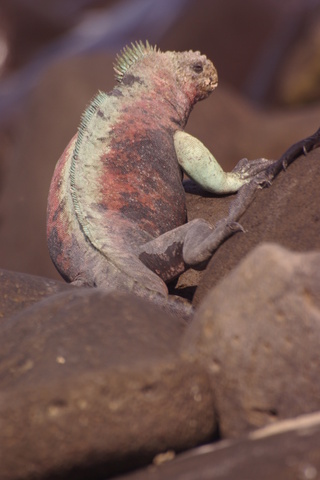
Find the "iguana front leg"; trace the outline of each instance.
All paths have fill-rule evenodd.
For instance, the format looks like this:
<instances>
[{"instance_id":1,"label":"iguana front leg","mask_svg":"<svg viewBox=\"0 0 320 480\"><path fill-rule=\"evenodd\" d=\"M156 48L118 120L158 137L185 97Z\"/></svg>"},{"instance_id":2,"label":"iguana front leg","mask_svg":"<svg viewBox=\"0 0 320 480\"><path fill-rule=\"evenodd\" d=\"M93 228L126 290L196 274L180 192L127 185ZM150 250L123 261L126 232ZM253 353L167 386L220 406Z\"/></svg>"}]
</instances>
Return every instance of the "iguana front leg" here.
<instances>
[{"instance_id":1,"label":"iguana front leg","mask_svg":"<svg viewBox=\"0 0 320 480\"><path fill-rule=\"evenodd\" d=\"M315 134L297 143L291 147L276 162L263 159L251 162L241 160L233 172L238 178L247 175L249 176L249 182L244 178L240 178L242 185L237 195L230 205L229 215L217 223L214 227L204 220L198 219L176 228L141 246L135 253L144 264L166 282L172 280L189 267L203 267L221 243L236 232L243 230L237 221L246 210L253 199L256 190L261 186L268 185L279 172L293 161L300 155L307 152L320 145L320 128ZM205 185L209 183L214 192L225 187L229 182L233 183L234 175L230 176L231 180L225 180L230 174L225 173L207 149L198 141L189 135L180 132L174 137L180 159L185 159L182 154L185 146L179 142L184 139L192 144L191 146L197 145L199 151L205 152L203 156L198 156L200 163L204 159L203 168L207 169L208 180ZM197 177L200 184L199 177L193 170L192 177ZM189 149L186 156L192 161Z\"/></svg>"},{"instance_id":2,"label":"iguana front leg","mask_svg":"<svg viewBox=\"0 0 320 480\"><path fill-rule=\"evenodd\" d=\"M320 145L320 128L314 134L298 142L292 146L276 161L261 159L250 162L245 159L240 161L231 173L225 173L212 155L200 141L183 132L176 132L174 140L176 151L180 164L187 174L204 188L215 193L229 193L240 190L230 206L229 215L217 223L214 229L202 232L198 235L194 228L190 228L185 236L182 252L183 258L187 265L194 266L209 259L222 242L234 233L243 229L237 222L252 201L257 188L271 184L271 182L280 171L284 169L300 155L306 153Z\"/></svg>"},{"instance_id":3,"label":"iguana front leg","mask_svg":"<svg viewBox=\"0 0 320 480\"><path fill-rule=\"evenodd\" d=\"M252 161L243 158L231 172L224 172L220 165L208 149L196 138L182 131L177 131L174 135L174 145L179 164L186 174L206 191L219 194L228 194L237 192L243 185L250 182L256 175L264 170L274 162L263 158Z\"/></svg>"},{"instance_id":4,"label":"iguana front leg","mask_svg":"<svg viewBox=\"0 0 320 480\"><path fill-rule=\"evenodd\" d=\"M202 219L197 219L168 232L140 247L137 253L140 260L166 282L175 278L189 267L203 267L221 243L236 232L243 229L236 221L243 212L243 207L245 200L241 194L239 199L233 202L228 218L222 220L214 227ZM205 190L216 193L223 194L236 192L242 187L250 182L258 174L267 169L274 161L261 159L250 162L246 159L242 159L231 173L226 173L206 147L198 140L185 132L177 131L174 136L174 144L179 164L188 175Z\"/></svg>"}]
</instances>

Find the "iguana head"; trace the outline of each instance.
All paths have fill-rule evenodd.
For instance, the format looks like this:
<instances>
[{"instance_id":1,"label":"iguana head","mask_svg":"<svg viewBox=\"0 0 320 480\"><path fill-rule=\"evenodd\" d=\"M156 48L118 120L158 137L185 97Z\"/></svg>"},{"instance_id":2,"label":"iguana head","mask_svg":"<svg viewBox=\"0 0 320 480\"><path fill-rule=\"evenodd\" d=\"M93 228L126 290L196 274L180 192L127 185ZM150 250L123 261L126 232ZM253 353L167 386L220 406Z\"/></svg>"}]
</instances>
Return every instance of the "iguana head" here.
<instances>
[{"instance_id":1,"label":"iguana head","mask_svg":"<svg viewBox=\"0 0 320 480\"><path fill-rule=\"evenodd\" d=\"M130 46L125 47L117 57L114 67L116 74L116 78L119 83L124 82L127 76L133 75L141 81L147 82L150 88L154 85L163 85L172 90L176 87L187 95L191 104L196 102L205 98L215 89L218 84L218 77L216 69L211 61L204 55L197 51L175 52L168 51L163 53L155 46L151 46L147 40L146 44L140 41Z\"/></svg>"},{"instance_id":2,"label":"iguana head","mask_svg":"<svg viewBox=\"0 0 320 480\"><path fill-rule=\"evenodd\" d=\"M166 52L165 55L170 55L176 72L176 81L190 98L191 97L195 102L207 98L210 93L218 86L218 75L216 69L213 64L205 55L201 55L200 51L188 51L186 52Z\"/></svg>"}]
</instances>

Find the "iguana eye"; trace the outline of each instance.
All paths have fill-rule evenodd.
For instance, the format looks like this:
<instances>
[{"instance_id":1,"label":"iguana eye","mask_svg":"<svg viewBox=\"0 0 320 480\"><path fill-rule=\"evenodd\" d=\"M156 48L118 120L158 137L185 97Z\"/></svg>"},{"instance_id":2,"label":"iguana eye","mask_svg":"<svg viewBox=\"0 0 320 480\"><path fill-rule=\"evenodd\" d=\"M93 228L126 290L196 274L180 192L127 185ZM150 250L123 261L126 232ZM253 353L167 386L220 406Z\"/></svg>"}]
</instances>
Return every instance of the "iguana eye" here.
<instances>
[{"instance_id":1,"label":"iguana eye","mask_svg":"<svg viewBox=\"0 0 320 480\"><path fill-rule=\"evenodd\" d=\"M203 66L201 62L199 62L195 63L192 67L192 69L195 71L193 72L200 73L203 71Z\"/></svg>"}]
</instances>

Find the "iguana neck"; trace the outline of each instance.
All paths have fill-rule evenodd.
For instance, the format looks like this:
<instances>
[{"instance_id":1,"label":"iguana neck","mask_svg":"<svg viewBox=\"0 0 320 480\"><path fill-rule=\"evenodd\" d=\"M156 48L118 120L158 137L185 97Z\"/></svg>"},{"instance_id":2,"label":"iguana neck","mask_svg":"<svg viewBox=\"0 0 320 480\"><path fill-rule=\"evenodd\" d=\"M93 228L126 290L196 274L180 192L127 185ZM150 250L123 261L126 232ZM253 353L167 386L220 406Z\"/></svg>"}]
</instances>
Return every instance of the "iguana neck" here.
<instances>
[{"instance_id":1,"label":"iguana neck","mask_svg":"<svg viewBox=\"0 0 320 480\"><path fill-rule=\"evenodd\" d=\"M138 102L144 102L148 104L148 108L151 107L150 114L155 113L155 109L162 108L165 103L168 107L164 120L170 117L180 128L184 129L195 102L194 97L194 92L184 91L171 75L169 71L159 69L159 71L155 71L151 77L147 76L141 77L137 75L126 75L120 85L114 88L112 92L118 91L128 99L128 107Z\"/></svg>"}]
</instances>

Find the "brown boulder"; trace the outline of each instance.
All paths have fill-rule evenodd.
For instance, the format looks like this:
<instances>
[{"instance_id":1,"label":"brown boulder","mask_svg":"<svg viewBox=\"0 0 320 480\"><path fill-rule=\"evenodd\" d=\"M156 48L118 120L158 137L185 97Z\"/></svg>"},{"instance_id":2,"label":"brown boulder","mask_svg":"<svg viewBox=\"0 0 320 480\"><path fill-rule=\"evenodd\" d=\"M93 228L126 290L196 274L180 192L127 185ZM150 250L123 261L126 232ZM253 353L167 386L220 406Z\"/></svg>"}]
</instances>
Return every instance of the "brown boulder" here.
<instances>
[{"instance_id":1,"label":"brown boulder","mask_svg":"<svg viewBox=\"0 0 320 480\"><path fill-rule=\"evenodd\" d=\"M320 467L320 412L315 414L305 415L289 421L278 422L273 429L268 428L260 429L252 433L249 438L234 442L226 441L201 447L179 455L173 461L169 461L158 466L153 465L130 475L118 477L118 480L203 480L211 479L218 480L291 480L295 479L308 480L317 480Z\"/></svg>"},{"instance_id":2,"label":"brown boulder","mask_svg":"<svg viewBox=\"0 0 320 480\"><path fill-rule=\"evenodd\" d=\"M319 349L320 325L320 253L294 253L274 244L263 244L255 249L224 279L206 296L184 336L183 352L189 357L201 362L211 375L211 381L215 394L220 430L223 437L236 437L251 429L257 428L269 423L320 409L320 385L319 378L320 360Z\"/></svg>"},{"instance_id":3,"label":"brown boulder","mask_svg":"<svg viewBox=\"0 0 320 480\"><path fill-rule=\"evenodd\" d=\"M212 437L215 427L212 396L207 373L198 364L182 361L176 353L185 327L185 323L138 298L118 292L108 292L95 289L73 289L44 300L2 323L0 327L0 387L1 391L0 410L1 425L0 434L0 480L52 478L106 478L113 474L150 462L156 454L169 449L180 450L192 447Z\"/></svg>"}]
</instances>

